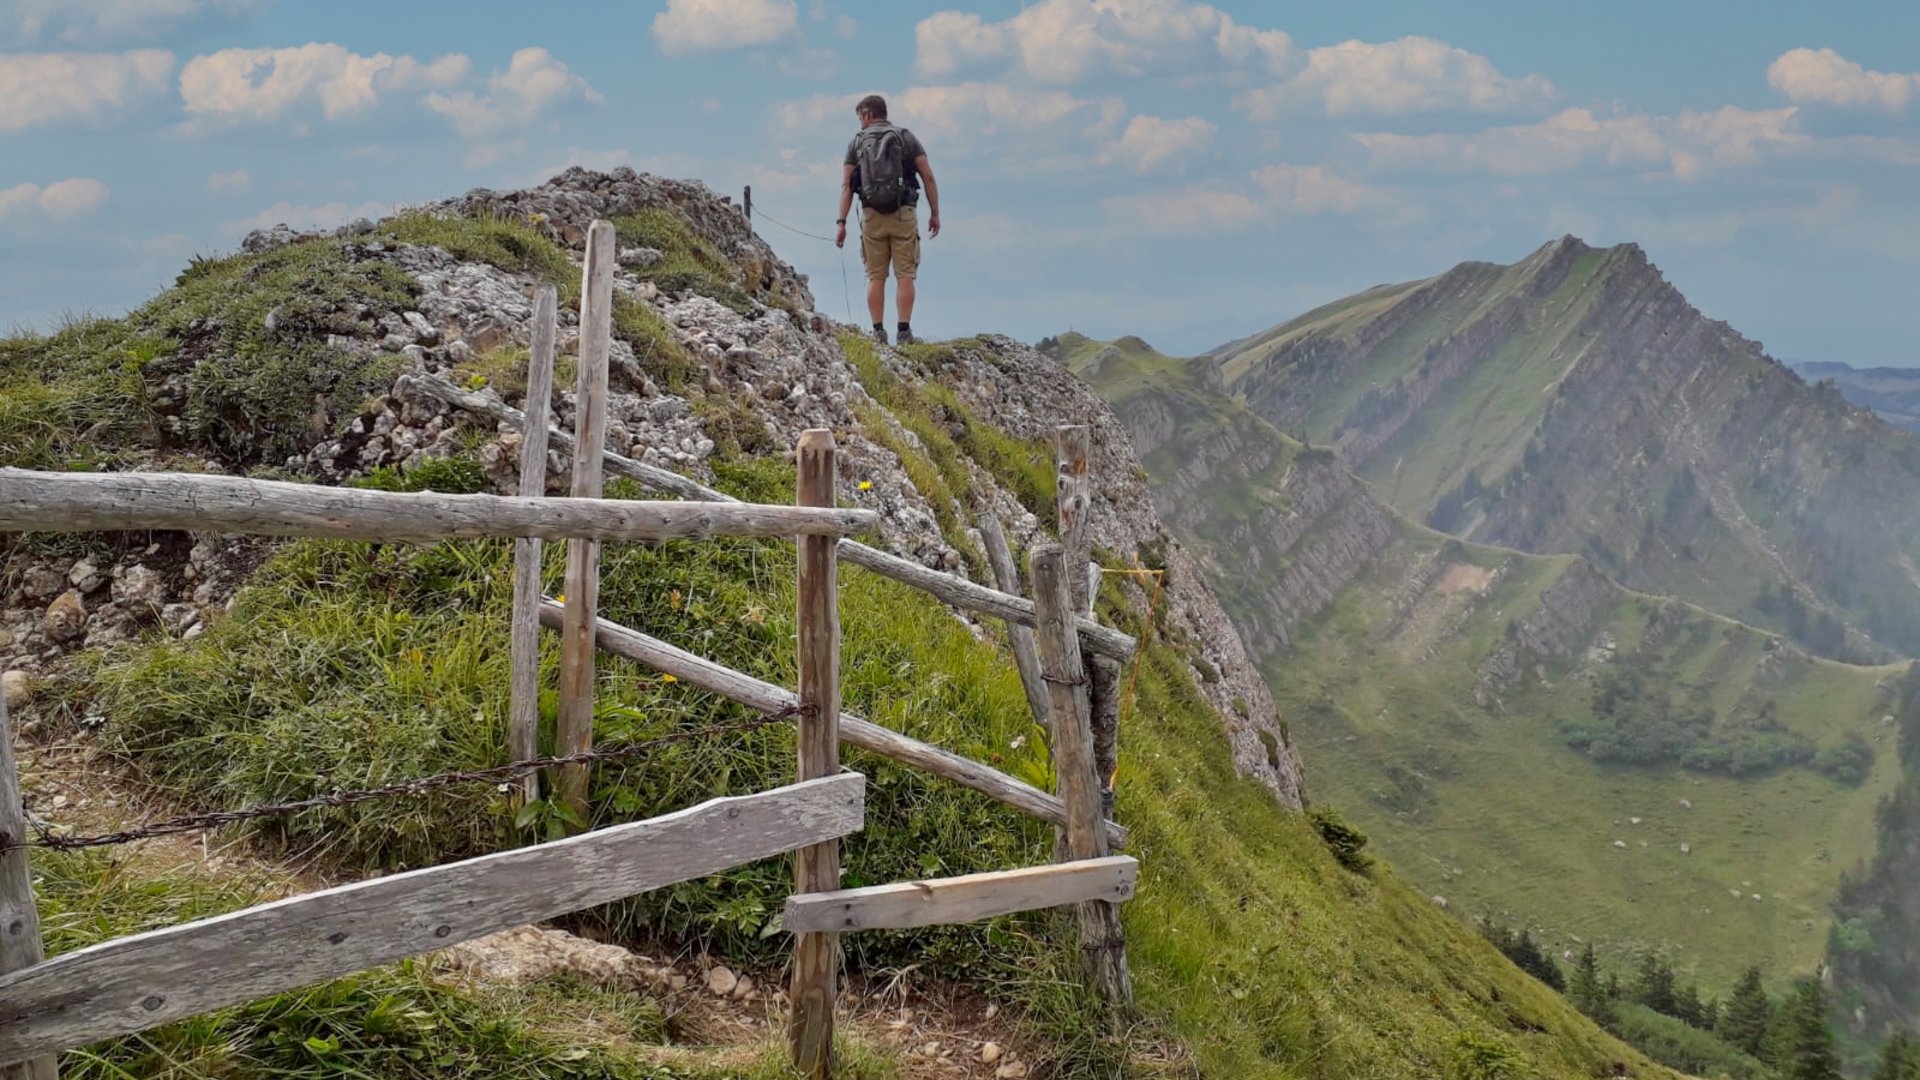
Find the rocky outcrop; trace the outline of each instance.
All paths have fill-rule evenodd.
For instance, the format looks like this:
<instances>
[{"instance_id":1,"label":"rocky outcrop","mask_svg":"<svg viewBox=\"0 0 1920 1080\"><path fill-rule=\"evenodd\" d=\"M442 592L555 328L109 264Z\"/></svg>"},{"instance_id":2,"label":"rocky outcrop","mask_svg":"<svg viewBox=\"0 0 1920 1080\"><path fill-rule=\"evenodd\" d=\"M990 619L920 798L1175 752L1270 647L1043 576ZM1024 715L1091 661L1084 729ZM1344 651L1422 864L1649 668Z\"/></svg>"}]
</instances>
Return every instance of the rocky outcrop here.
<instances>
[{"instance_id":1,"label":"rocky outcrop","mask_svg":"<svg viewBox=\"0 0 1920 1080\"><path fill-rule=\"evenodd\" d=\"M1617 587L1583 560L1573 560L1557 580L1541 592L1536 606L1523 617L1509 622L1505 639L1482 661L1474 694L1476 703L1485 708L1495 703L1499 688L1517 683L1530 668L1541 661L1565 661L1585 652L1607 607L1618 597Z\"/></svg>"}]
</instances>

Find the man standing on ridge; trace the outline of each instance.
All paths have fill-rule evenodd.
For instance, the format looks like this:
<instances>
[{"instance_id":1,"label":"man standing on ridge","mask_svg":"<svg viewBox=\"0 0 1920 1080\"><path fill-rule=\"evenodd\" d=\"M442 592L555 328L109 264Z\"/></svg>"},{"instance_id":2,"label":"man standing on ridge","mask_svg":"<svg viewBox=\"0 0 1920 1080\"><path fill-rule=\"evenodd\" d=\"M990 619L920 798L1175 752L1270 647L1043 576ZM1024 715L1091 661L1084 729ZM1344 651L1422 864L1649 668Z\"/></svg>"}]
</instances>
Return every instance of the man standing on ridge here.
<instances>
[{"instance_id":1,"label":"man standing on ridge","mask_svg":"<svg viewBox=\"0 0 1920 1080\"><path fill-rule=\"evenodd\" d=\"M885 284L890 266L896 280L897 344L915 343L910 324L916 297L915 283L921 246L915 209L923 183L929 204L928 235L935 238L940 232L939 195L922 143L909 130L889 124L885 99L876 94L863 98L855 108L861 129L849 145L844 162L843 182L839 205L837 246L845 247L849 211L856 192L862 201L861 249L868 282L867 304L873 323L872 337L881 344L888 343L884 323Z\"/></svg>"}]
</instances>

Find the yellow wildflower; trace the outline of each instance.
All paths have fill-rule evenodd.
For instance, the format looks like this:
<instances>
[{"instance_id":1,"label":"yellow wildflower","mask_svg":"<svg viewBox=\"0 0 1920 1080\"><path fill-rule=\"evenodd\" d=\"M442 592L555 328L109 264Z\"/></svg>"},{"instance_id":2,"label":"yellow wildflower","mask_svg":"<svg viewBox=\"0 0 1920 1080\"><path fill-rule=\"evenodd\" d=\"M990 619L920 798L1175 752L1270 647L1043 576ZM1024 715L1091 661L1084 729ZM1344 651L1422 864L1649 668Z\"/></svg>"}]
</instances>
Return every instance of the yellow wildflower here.
<instances>
[{"instance_id":1,"label":"yellow wildflower","mask_svg":"<svg viewBox=\"0 0 1920 1080\"><path fill-rule=\"evenodd\" d=\"M872 481L868 480L863 480L859 482L858 488L862 491L868 491L872 489L873 485Z\"/></svg>"},{"instance_id":2,"label":"yellow wildflower","mask_svg":"<svg viewBox=\"0 0 1920 1080\"><path fill-rule=\"evenodd\" d=\"M676 676L669 674L661 674L659 681L663 683L675 683L679 681Z\"/></svg>"}]
</instances>

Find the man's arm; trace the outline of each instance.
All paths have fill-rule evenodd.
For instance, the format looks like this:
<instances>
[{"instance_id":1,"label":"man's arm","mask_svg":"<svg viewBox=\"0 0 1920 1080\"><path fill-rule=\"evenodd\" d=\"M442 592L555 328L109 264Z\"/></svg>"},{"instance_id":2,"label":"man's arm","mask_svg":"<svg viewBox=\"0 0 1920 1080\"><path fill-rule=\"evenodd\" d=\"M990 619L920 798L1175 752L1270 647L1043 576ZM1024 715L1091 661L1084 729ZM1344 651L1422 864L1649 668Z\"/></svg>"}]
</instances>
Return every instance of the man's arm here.
<instances>
[{"instance_id":1,"label":"man's arm","mask_svg":"<svg viewBox=\"0 0 1920 1080\"><path fill-rule=\"evenodd\" d=\"M843 167L843 180L837 217L838 225L837 246L844 247L847 235L847 227L846 223L851 207L854 195L852 187L852 178L856 166L846 163Z\"/></svg>"},{"instance_id":2,"label":"man's arm","mask_svg":"<svg viewBox=\"0 0 1920 1080\"><path fill-rule=\"evenodd\" d=\"M937 184L926 155L922 154L915 158L915 167L922 182L927 198L929 210L928 228L930 237L935 237L939 234L941 225Z\"/></svg>"}]
</instances>

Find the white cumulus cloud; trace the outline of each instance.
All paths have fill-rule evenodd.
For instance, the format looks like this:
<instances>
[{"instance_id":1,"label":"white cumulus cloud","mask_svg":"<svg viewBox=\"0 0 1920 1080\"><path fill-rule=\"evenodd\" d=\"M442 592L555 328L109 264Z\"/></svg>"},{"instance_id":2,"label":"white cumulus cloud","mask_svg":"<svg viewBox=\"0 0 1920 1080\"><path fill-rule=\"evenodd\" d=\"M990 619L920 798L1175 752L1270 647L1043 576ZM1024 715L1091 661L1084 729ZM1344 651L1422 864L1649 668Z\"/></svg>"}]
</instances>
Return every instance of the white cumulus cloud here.
<instances>
[{"instance_id":1,"label":"white cumulus cloud","mask_svg":"<svg viewBox=\"0 0 1920 1080\"><path fill-rule=\"evenodd\" d=\"M174 65L173 54L160 50L135 50L123 53L37 53L0 54L0 132L10 132L52 123L104 123L140 102L166 92Z\"/></svg>"},{"instance_id":2,"label":"white cumulus cloud","mask_svg":"<svg viewBox=\"0 0 1920 1080\"><path fill-rule=\"evenodd\" d=\"M1188 158L1205 150L1210 146L1217 130L1214 124L1200 117L1172 120L1141 114L1131 119L1119 138L1109 148L1106 158L1127 164L1142 174L1157 171L1185 172Z\"/></svg>"},{"instance_id":3,"label":"white cumulus cloud","mask_svg":"<svg viewBox=\"0 0 1920 1080\"><path fill-rule=\"evenodd\" d=\"M1414 36L1373 44L1356 40L1310 50L1304 69L1285 81L1239 95L1235 102L1256 120L1269 120L1291 105L1319 105L1329 115L1377 114L1384 115L1440 111L1508 112L1544 108L1560 96L1550 81L1535 73L1516 78L1501 74L1488 58L1434 39Z\"/></svg>"},{"instance_id":4,"label":"white cumulus cloud","mask_svg":"<svg viewBox=\"0 0 1920 1080\"><path fill-rule=\"evenodd\" d=\"M605 98L544 48L532 47L515 52L506 70L491 73L486 92L462 91L452 94L435 92L427 97L428 107L448 118L463 137L482 137L509 127L523 126L554 108L573 102L602 103Z\"/></svg>"},{"instance_id":5,"label":"white cumulus cloud","mask_svg":"<svg viewBox=\"0 0 1920 1080\"><path fill-rule=\"evenodd\" d=\"M923 75L946 78L979 67L1006 65L1041 83L1070 84L1104 76L1134 77L1209 74L1228 68L1278 75L1292 60L1292 41L1284 32L1247 26L1209 4L1180 0L1041 0L1005 20L989 21L974 13L939 11L916 26L916 62Z\"/></svg>"},{"instance_id":6,"label":"white cumulus cloud","mask_svg":"<svg viewBox=\"0 0 1920 1080\"><path fill-rule=\"evenodd\" d=\"M942 86L916 86L888 96L891 121L911 130L927 144L929 156L964 155L982 146L1020 143L1060 150L1077 140L1109 141L1121 134L1126 111L1121 99L1113 96L1083 97L1061 90L1026 90L1000 83L973 82ZM849 138L857 128L852 109L863 94L820 95L784 104L775 110L775 129L779 135L813 137L842 132Z\"/></svg>"},{"instance_id":7,"label":"white cumulus cloud","mask_svg":"<svg viewBox=\"0 0 1920 1080\"><path fill-rule=\"evenodd\" d=\"M1337 176L1323 166L1277 163L1255 170L1251 177L1276 207L1285 212L1307 215L1336 214L1353 214L1383 205L1386 201L1384 194L1375 188Z\"/></svg>"},{"instance_id":8,"label":"white cumulus cloud","mask_svg":"<svg viewBox=\"0 0 1920 1080\"><path fill-rule=\"evenodd\" d=\"M1815 104L1843 108L1875 109L1896 115L1903 115L1910 102L1920 97L1920 73L1886 73L1870 70L1828 48L1819 49L1797 48L1784 53L1771 64L1767 72L1770 85L1795 104Z\"/></svg>"},{"instance_id":9,"label":"white cumulus cloud","mask_svg":"<svg viewBox=\"0 0 1920 1080\"><path fill-rule=\"evenodd\" d=\"M69 178L43 186L31 183L24 183L0 191L0 220L37 211L43 215L59 219L68 219L79 216L96 208L108 198L109 191L106 185L92 178Z\"/></svg>"},{"instance_id":10,"label":"white cumulus cloud","mask_svg":"<svg viewBox=\"0 0 1920 1080\"><path fill-rule=\"evenodd\" d=\"M798 24L799 14L795 0L668 0L666 9L655 17L651 28L662 51L671 55L728 50L767 44L781 39L794 32Z\"/></svg>"},{"instance_id":11,"label":"white cumulus cloud","mask_svg":"<svg viewBox=\"0 0 1920 1080\"><path fill-rule=\"evenodd\" d=\"M1584 108L1569 108L1541 121L1463 134L1411 135L1366 133L1353 136L1370 151L1375 166L1514 175L1543 175L1599 166L1665 171L1683 180L1695 178L1712 167L1752 165L1771 152L1792 149L1807 142L1795 129L1795 108L1755 111L1728 106L1712 111L1686 110L1672 116L1629 113L1603 118Z\"/></svg>"},{"instance_id":12,"label":"white cumulus cloud","mask_svg":"<svg viewBox=\"0 0 1920 1080\"><path fill-rule=\"evenodd\" d=\"M181 72L180 89L188 115L205 121L258 122L274 120L293 110L317 107L330 122L366 112L377 106L383 94L453 86L470 75L471 63L463 54L449 54L428 62L409 56L359 55L337 44L316 42L287 48L234 48L192 58Z\"/></svg>"},{"instance_id":13,"label":"white cumulus cloud","mask_svg":"<svg viewBox=\"0 0 1920 1080\"><path fill-rule=\"evenodd\" d=\"M250 185L251 179L249 171L244 168L230 171L214 173L208 177L207 186L210 191L246 191Z\"/></svg>"},{"instance_id":14,"label":"white cumulus cloud","mask_svg":"<svg viewBox=\"0 0 1920 1080\"><path fill-rule=\"evenodd\" d=\"M7 0L0 4L0 44L10 41L30 45L45 41L73 43L146 39L206 16L237 18L265 6L264 0Z\"/></svg>"}]
</instances>

